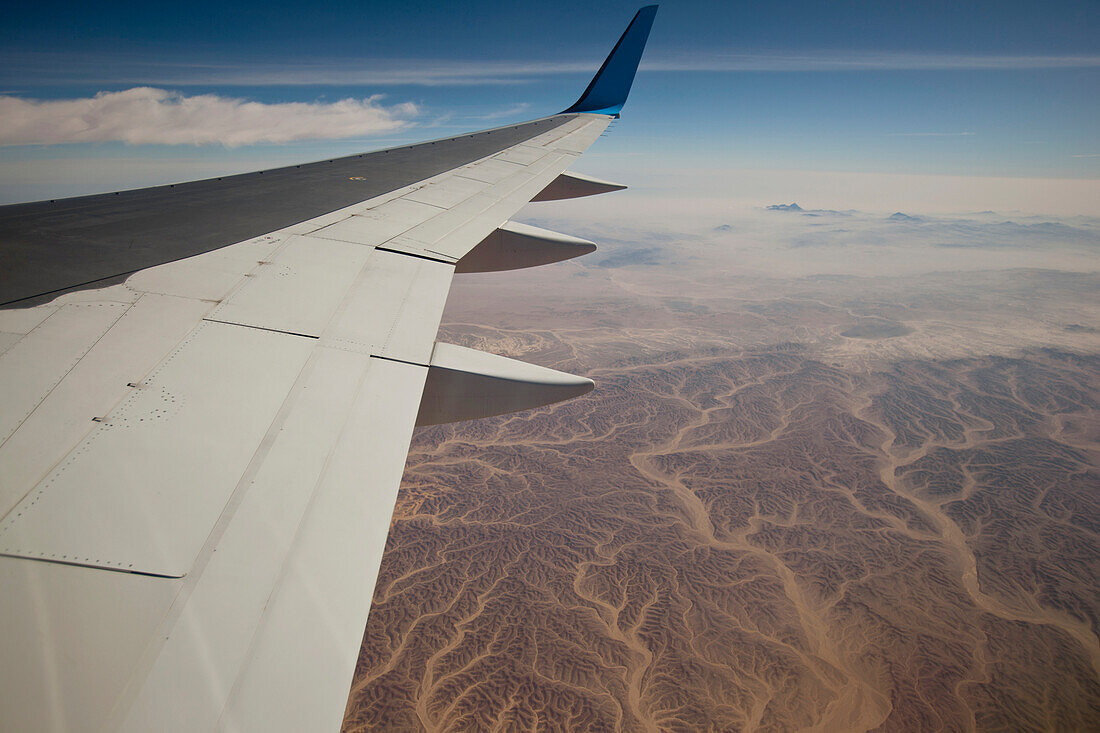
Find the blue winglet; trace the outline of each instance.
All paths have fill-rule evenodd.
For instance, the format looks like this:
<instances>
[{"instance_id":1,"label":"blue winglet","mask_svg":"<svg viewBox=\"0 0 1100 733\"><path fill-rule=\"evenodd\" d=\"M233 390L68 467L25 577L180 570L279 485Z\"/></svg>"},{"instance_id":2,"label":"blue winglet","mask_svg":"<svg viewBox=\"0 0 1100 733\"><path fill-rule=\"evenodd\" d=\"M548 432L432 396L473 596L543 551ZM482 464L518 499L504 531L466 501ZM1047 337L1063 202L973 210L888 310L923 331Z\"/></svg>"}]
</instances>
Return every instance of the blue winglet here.
<instances>
[{"instance_id":1,"label":"blue winglet","mask_svg":"<svg viewBox=\"0 0 1100 733\"><path fill-rule=\"evenodd\" d=\"M579 100L562 113L597 113L618 116L627 98L657 10L658 5L650 5L639 10Z\"/></svg>"}]
</instances>

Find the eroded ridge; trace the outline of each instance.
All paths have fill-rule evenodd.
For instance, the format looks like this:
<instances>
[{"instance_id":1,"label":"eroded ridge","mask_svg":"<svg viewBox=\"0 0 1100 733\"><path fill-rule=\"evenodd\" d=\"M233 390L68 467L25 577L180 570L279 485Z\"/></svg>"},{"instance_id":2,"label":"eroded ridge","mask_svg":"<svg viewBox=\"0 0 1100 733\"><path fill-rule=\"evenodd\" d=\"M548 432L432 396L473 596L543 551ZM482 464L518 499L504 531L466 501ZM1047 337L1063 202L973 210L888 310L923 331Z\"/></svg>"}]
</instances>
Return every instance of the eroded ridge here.
<instances>
[{"instance_id":1,"label":"eroded ridge","mask_svg":"<svg viewBox=\"0 0 1100 733\"><path fill-rule=\"evenodd\" d=\"M533 353L544 363L595 375L601 388L585 399L521 415L422 430L414 441L348 708L346 730L849 730L1084 729L1100 718L1097 563L1100 556L1100 359L1055 352L949 361L907 361L872 369L827 363L795 344L744 352L681 348L672 340L628 359L609 338L602 347L582 334L455 328L472 345Z\"/></svg>"}]
</instances>

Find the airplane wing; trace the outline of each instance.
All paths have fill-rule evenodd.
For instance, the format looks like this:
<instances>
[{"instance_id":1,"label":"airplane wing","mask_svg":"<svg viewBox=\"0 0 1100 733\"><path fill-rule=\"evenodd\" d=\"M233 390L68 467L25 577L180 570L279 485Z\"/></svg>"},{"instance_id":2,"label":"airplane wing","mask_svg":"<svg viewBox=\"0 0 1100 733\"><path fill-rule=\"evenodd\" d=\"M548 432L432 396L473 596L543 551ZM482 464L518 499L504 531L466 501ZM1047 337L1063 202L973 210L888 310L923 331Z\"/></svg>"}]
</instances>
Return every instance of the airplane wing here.
<instances>
[{"instance_id":1,"label":"airplane wing","mask_svg":"<svg viewBox=\"0 0 1100 733\"><path fill-rule=\"evenodd\" d=\"M652 6L639 12L580 100L565 112L539 120L415 146L245 175L113 194L0 208L0 382L0 726L9 731L329 730L339 729L413 427L525 409L585 393L593 386L588 379L434 341L453 273L513 269L566 259L595 249L590 242L507 221L528 202L596 193L622 187L565 172L622 109L655 12Z\"/></svg>"}]
</instances>

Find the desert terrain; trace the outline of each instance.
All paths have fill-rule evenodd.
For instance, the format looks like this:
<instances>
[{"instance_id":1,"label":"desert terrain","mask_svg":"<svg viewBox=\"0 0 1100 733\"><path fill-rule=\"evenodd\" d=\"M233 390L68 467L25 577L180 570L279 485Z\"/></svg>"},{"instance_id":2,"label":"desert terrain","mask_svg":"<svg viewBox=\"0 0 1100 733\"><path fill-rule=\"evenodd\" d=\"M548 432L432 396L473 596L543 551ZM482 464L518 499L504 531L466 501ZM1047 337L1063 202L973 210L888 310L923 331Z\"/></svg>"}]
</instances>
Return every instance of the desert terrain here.
<instances>
[{"instance_id":1,"label":"desert terrain","mask_svg":"<svg viewBox=\"0 0 1100 733\"><path fill-rule=\"evenodd\" d=\"M598 388L585 398L516 415L418 430L414 439L346 713L345 730L855 731L1086 730L1100 728L1100 350L1100 221L1018 221L991 214L948 220L841 212L760 210L730 224L658 233L618 229L601 251L580 260L531 271L457 277L439 338L592 377Z\"/></svg>"}]
</instances>

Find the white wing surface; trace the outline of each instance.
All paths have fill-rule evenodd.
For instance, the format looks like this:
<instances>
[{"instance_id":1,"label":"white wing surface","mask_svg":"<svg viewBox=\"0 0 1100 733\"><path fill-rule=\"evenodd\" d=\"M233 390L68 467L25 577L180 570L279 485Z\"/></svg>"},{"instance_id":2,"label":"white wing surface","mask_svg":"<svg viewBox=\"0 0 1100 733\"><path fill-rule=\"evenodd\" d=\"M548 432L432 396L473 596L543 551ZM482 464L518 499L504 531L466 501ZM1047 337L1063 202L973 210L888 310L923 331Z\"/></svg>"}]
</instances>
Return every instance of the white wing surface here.
<instances>
[{"instance_id":1,"label":"white wing surface","mask_svg":"<svg viewBox=\"0 0 1100 733\"><path fill-rule=\"evenodd\" d=\"M334 730L341 721L413 427L524 409L582 394L593 387L589 380L434 341L453 272L508 269L564 259L595 249L588 242L507 221L539 193L555 198L617 186L564 173L619 112L601 76L622 67L622 52L633 54L628 81L616 80L624 100L653 15L641 10L586 93L599 104L530 123L518 142L444 172L259 236L126 275L116 285L103 278L55 297L31 276L14 304L49 303L0 311L0 728L14 731L67 730Z\"/></svg>"}]
</instances>

